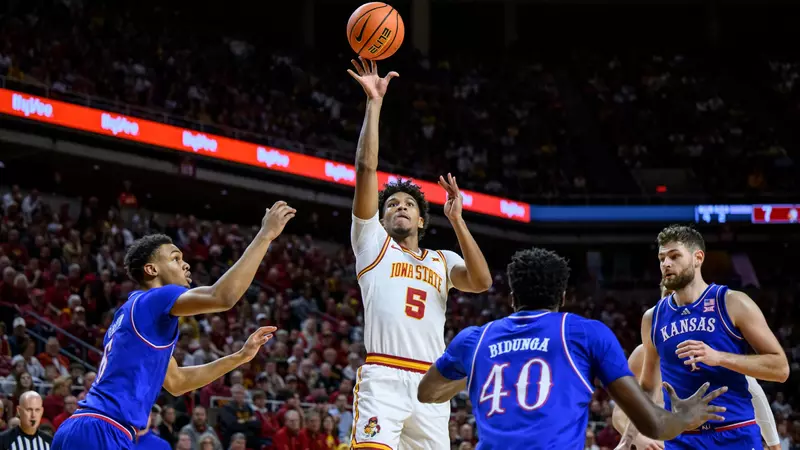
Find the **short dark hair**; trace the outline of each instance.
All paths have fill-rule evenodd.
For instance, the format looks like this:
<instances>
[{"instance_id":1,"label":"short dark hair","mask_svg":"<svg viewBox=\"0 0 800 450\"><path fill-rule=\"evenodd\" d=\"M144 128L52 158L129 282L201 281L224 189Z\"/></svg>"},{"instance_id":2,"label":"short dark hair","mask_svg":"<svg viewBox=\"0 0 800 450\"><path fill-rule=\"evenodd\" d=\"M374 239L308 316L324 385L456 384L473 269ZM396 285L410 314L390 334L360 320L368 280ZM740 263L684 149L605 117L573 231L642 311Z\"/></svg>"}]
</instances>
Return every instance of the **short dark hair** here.
<instances>
[{"instance_id":1,"label":"short dark hair","mask_svg":"<svg viewBox=\"0 0 800 450\"><path fill-rule=\"evenodd\" d=\"M128 249L124 261L124 265L128 275L132 280L141 283L144 281L144 266L151 261L152 257L162 245L168 245L173 243L170 237L163 234L151 234L143 237L135 241Z\"/></svg>"},{"instance_id":2,"label":"short dark hair","mask_svg":"<svg viewBox=\"0 0 800 450\"><path fill-rule=\"evenodd\" d=\"M420 212L420 216L423 220L423 227L418 230L418 238L422 239L429 224L429 204L424 195L420 187L411 181L407 180L400 180L391 182L385 184L383 189L379 193L379 206L380 216L382 217L386 202L390 197L398 192L403 192L411 196L417 204Z\"/></svg>"},{"instance_id":3,"label":"short dark hair","mask_svg":"<svg viewBox=\"0 0 800 450\"><path fill-rule=\"evenodd\" d=\"M549 250L534 247L534 248L519 251L513 255L512 259L507 268L507 273L510 287L515 299L515 308L520 309L557 309L563 300L563 295L566 290L570 272L568 261L554 252Z\"/></svg>"},{"instance_id":4,"label":"short dark hair","mask_svg":"<svg viewBox=\"0 0 800 450\"><path fill-rule=\"evenodd\" d=\"M689 248L698 249L704 251L706 250L705 242L703 237L697 230L690 226L674 224L663 229L657 236L657 242L659 246L663 246L669 243L674 242L682 244Z\"/></svg>"}]
</instances>

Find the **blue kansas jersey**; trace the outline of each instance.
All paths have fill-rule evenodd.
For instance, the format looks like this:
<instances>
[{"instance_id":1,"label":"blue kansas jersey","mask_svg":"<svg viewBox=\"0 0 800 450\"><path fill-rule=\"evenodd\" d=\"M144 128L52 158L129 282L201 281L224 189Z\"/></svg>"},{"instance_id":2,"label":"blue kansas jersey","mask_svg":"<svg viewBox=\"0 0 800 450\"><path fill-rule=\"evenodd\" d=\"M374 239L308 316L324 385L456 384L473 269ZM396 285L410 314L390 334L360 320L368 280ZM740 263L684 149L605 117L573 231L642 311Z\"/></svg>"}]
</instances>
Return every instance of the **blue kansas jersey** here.
<instances>
[{"instance_id":1,"label":"blue kansas jersey","mask_svg":"<svg viewBox=\"0 0 800 450\"><path fill-rule=\"evenodd\" d=\"M571 314L541 311L523 311L480 327L468 327L455 337L444 354L435 364L441 375L453 380L467 378L467 386L477 424L479 443L477 449L583 450L595 378L605 386L624 376L632 376L622 348L610 329L601 323Z\"/></svg>"},{"instance_id":2,"label":"blue kansas jersey","mask_svg":"<svg viewBox=\"0 0 800 450\"><path fill-rule=\"evenodd\" d=\"M653 312L651 337L660 357L660 367L663 380L671 384L680 398L691 396L704 382L710 382L708 393L723 386L729 386L727 393L714 400L712 404L726 407L724 423L710 422L703 425L697 432L720 432L755 425L755 415L745 375L720 367L711 367L699 362L695 367L684 365L685 359L678 358L676 352L678 345L687 340L700 340L715 350L737 354L747 354L748 344L738 329L734 327L728 315L725 302L727 287L712 283L694 303L679 307L671 295L660 300ZM664 390L665 409L671 410L670 398ZM689 448L716 448L692 443ZM674 440L679 441L691 438L684 434ZM739 436L733 440L741 441L743 437ZM741 448L751 449L749 444Z\"/></svg>"},{"instance_id":3,"label":"blue kansas jersey","mask_svg":"<svg viewBox=\"0 0 800 450\"><path fill-rule=\"evenodd\" d=\"M178 338L178 318L169 314L175 302L187 289L175 284L143 291L135 291L130 294L127 302L117 311L104 339L104 354L95 380L84 400L79 403L79 408L105 415L125 426L130 426L140 429L146 427L150 410L162 388L171 356Z\"/></svg>"}]
</instances>

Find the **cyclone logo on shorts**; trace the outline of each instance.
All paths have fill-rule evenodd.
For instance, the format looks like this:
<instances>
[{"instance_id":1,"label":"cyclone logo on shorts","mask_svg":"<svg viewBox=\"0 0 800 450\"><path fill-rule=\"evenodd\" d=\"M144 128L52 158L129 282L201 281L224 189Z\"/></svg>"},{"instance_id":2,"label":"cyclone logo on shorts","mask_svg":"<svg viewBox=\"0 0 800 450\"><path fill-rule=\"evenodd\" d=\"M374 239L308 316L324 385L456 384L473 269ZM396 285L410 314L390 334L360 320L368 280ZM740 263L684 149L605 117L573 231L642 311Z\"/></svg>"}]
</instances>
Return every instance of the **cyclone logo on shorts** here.
<instances>
[{"instance_id":1,"label":"cyclone logo on shorts","mask_svg":"<svg viewBox=\"0 0 800 450\"><path fill-rule=\"evenodd\" d=\"M364 429L364 434L368 437L373 437L380 432L380 426L378 423L378 417L371 417L368 422Z\"/></svg>"}]
</instances>

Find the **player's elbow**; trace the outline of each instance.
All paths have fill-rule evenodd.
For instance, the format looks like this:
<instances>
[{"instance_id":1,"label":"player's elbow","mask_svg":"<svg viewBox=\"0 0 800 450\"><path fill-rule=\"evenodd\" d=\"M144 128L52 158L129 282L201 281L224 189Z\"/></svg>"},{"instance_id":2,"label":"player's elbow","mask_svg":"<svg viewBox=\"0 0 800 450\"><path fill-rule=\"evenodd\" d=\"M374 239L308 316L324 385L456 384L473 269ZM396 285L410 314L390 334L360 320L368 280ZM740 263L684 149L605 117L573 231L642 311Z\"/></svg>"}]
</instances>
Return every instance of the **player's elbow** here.
<instances>
[{"instance_id":1,"label":"player's elbow","mask_svg":"<svg viewBox=\"0 0 800 450\"><path fill-rule=\"evenodd\" d=\"M475 278L478 278L474 282L474 288L476 293L480 293L488 291L492 287L493 281L491 274L487 272L486 274L482 274Z\"/></svg>"},{"instance_id":2,"label":"player's elbow","mask_svg":"<svg viewBox=\"0 0 800 450\"><path fill-rule=\"evenodd\" d=\"M787 360L785 356L784 356L778 369L775 374L776 375L775 382L784 383L787 381L790 375L790 367Z\"/></svg>"},{"instance_id":3,"label":"player's elbow","mask_svg":"<svg viewBox=\"0 0 800 450\"><path fill-rule=\"evenodd\" d=\"M174 370L170 369L167 374L162 385L162 387L174 397L179 397L189 391L185 389L184 390L183 386L181 374L179 370Z\"/></svg>"},{"instance_id":4,"label":"player's elbow","mask_svg":"<svg viewBox=\"0 0 800 450\"><path fill-rule=\"evenodd\" d=\"M436 395L436 390L428 383L421 382L418 387L417 398L419 402L424 404L431 403L440 403Z\"/></svg>"},{"instance_id":5,"label":"player's elbow","mask_svg":"<svg viewBox=\"0 0 800 450\"><path fill-rule=\"evenodd\" d=\"M174 397L179 397L186 393L186 391L180 388L176 383L168 381L166 378L162 387Z\"/></svg>"}]
</instances>

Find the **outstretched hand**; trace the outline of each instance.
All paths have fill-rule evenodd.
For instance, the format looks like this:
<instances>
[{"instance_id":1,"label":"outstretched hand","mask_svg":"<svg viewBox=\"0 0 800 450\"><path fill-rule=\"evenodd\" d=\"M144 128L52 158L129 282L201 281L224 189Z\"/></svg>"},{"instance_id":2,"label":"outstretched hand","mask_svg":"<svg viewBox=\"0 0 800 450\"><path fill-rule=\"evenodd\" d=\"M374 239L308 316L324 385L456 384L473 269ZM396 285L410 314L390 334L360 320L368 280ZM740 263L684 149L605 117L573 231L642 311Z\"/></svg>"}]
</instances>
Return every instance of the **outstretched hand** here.
<instances>
[{"instance_id":1,"label":"outstretched hand","mask_svg":"<svg viewBox=\"0 0 800 450\"><path fill-rule=\"evenodd\" d=\"M447 199L444 206L444 212L446 216L451 222L460 218L462 213L462 208L463 198L461 194L455 178L449 172L447 180L442 176L440 176L438 183L447 192Z\"/></svg>"},{"instance_id":2,"label":"outstretched hand","mask_svg":"<svg viewBox=\"0 0 800 450\"><path fill-rule=\"evenodd\" d=\"M292 208L284 201L277 201L272 207L267 209L262 220L262 230L266 235L268 239L273 240L280 235L288 221L295 217L296 213L296 209Z\"/></svg>"},{"instance_id":3,"label":"outstretched hand","mask_svg":"<svg viewBox=\"0 0 800 450\"><path fill-rule=\"evenodd\" d=\"M388 85L392 78L399 77L398 73L393 71L389 72L385 77L381 78L378 74L377 64L374 60L369 60L359 57L358 60L354 59L351 62L356 70L348 69L347 71L363 88L369 99L380 99L384 97L387 91Z\"/></svg>"},{"instance_id":4,"label":"outstretched hand","mask_svg":"<svg viewBox=\"0 0 800 450\"><path fill-rule=\"evenodd\" d=\"M268 326L264 327L261 327L251 334L240 351L245 361L243 362L249 362L257 355L262 346L270 340L277 328L273 326Z\"/></svg>"},{"instance_id":5,"label":"outstretched hand","mask_svg":"<svg viewBox=\"0 0 800 450\"><path fill-rule=\"evenodd\" d=\"M668 383L664 381L663 385L667 391L671 399L672 411L686 419L688 423L687 430L695 429L706 422L711 420L718 421L723 421L725 418L717 414L726 411L725 407L710 405L710 402L728 391L727 385L719 388L709 394L704 396L710 385L707 381L692 396L685 399L680 399L677 395L673 387Z\"/></svg>"}]
</instances>

